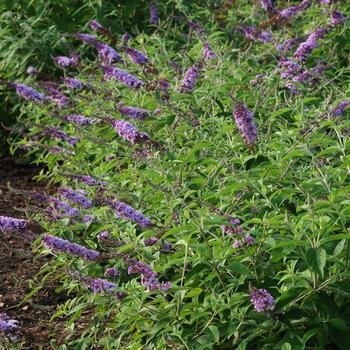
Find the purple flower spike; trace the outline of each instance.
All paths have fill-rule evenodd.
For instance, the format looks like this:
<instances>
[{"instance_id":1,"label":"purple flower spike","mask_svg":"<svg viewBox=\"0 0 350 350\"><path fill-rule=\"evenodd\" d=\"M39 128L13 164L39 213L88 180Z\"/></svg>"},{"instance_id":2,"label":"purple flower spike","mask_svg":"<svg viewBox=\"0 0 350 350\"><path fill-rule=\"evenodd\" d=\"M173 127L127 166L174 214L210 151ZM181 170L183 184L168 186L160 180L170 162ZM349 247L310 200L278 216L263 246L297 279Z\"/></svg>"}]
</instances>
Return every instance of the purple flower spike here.
<instances>
[{"instance_id":1,"label":"purple flower spike","mask_svg":"<svg viewBox=\"0 0 350 350\"><path fill-rule=\"evenodd\" d=\"M111 123L118 134L118 135L128 141L132 144L134 144L141 141L141 140L145 140L149 139L149 137L146 133L142 132L139 132L135 126L123 120L116 120Z\"/></svg>"},{"instance_id":2,"label":"purple flower spike","mask_svg":"<svg viewBox=\"0 0 350 350\"><path fill-rule=\"evenodd\" d=\"M257 312L261 312L268 311L273 309L275 304L275 300L273 297L267 290L263 289L258 289L254 288L250 293L250 300L254 307Z\"/></svg>"},{"instance_id":3,"label":"purple flower spike","mask_svg":"<svg viewBox=\"0 0 350 350\"><path fill-rule=\"evenodd\" d=\"M72 174L70 176L79 180L86 184L86 185L91 186L107 186L108 184L108 182L104 181L100 181L95 179L90 176L86 175L82 175Z\"/></svg>"},{"instance_id":4,"label":"purple flower spike","mask_svg":"<svg viewBox=\"0 0 350 350\"><path fill-rule=\"evenodd\" d=\"M87 283L88 288L92 290L94 294L109 294L114 291L113 290L117 288L117 285L113 283L103 279L97 278L98 279L87 278L83 278L83 281Z\"/></svg>"},{"instance_id":5,"label":"purple flower spike","mask_svg":"<svg viewBox=\"0 0 350 350\"><path fill-rule=\"evenodd\" d=\"M300 5L294 5L279 12L279 17L283 19L287 19L292 16L303 10L307 9L311 4L311 1L309 0L303 0Z\"/></svg>"},{"instance_id":6,"label":"purple flower spike","mask_svg":"<svg viewBox=\"0 0 350 350\"><path fill-rule=\"evenodd\" d=\"M310 54L312 53L313 49L318 47L318 40L322 38L328 31L328 29L324 27L319 27L316 31L309 35L306 41L300 44L293 57L299 61L305 63Z\"/></svg>"},{"instance_id":7,"label":"purple flower spike","mask_svg":"<svg viewBox=\"0 0 350 350\"><path fill-rule=\"evenodd\" d=\"M0 332L4 332L2 333L14 331L18 328L18 321L11 319L6 315L7 314L2 313L0 315Z\"/></svg>"},{"instance_id":8,"label":"purple flower spike","mask_svg":"<svg viewBox=\"0 0 350 350\"><path fill-rule=\"evenodd\" d=\"M26 221L22 219L18 219L10 217L4 216L0 216L0 231L5 232L9 232L22 230L26 228L27 224L27 222Z\"/></svg>"},{"instance_id":9,"label":"purple flower spike","mask_svg":"<svg viewBox=\"0 0 350 350\"><path fill-rule=\"evenodd\" d=\"M145 247L146 246L152 246L158 243L159 241L160 240L156 237L151 237L149 238L144 240Z\"/></svg>"},{"instance_id":10,"label":"purple flower spike","mask_svg":"<svg viewBox=\"0 0 350 350\"><path fill-rule=\"evenodd\" d=\"M84 126L88 126L93 124L93 120L91 118L87 118L82 115L72 114L71 114L63 117L63 119L71 122L78 125Z\"/></svg>"},{"instance_id":11,"label":"purple flower spike","mask_svg":"<svg viewBox=\"0 0 350 350\"><path fill-rule=\"evenodd\" d=\"M255 124L253 115L243 103L237 101L235 106L233 110L233 115L237 126L245 143L249 146L253 145L257 137L257 129Z\"/></svg>"},{"instance_id":12,"label":"purple flower spike","mask_svg":"<svg viewBox=\"0 0 350 350\"><path fill-rule=\"evenodd\" d=\"M79 209L71 207L68 203L61 201L56 198L51 198L50 201L53 205L53 207L48 208L48 212L56 215L51 219L53 220L57 220L63 217L76 217L80 215L80 213Z\"/></svg>"},{"instance_id":13,"label":"purple flower spike","mask_svg":"<svg viewBox=\"0 0 350 350\"><path fill-rule=\"evenodd\" d=\"M217 56L212 50L209 45L209 43L205 42L207 43L204 43L203 49L203 53L206 60L211 60L216 58Z\"/></svg>"},{"instance_id":14,"label":"purple flower spike","mask_svg":"<svg viewBox=\"0 0 350 350\"><path fill-rule=\"evenodd\" d=\"M197 80L200 76L200 70L198 65L194 64L192 67L187 70L183 79L180 84L180 86L177 91L184 93L188 93L192 92L195 86L195 84Z\"/></svg>"},{"instance_id":15,"label":"purple flower spike","mask_svg":"<svg viewBox=\"0 0 350 350\"><path fill-rule=\"evenodd\" d=\"M150 6L150 24L157 25L159 22L159 16L157 8L154 3L151 3Z\"/></svg>"},{"instance_id":16,"label":"purple flower spike","mask_svg":"<svg viewBox=\"0 0 350 350\"><path fill-rule=\"evenodd\" d=\"M144 83L143 81L128 73L127 72L117 68L111 66L107 66L103 65L102 67L105 73L104 75L104 79L107 80L113 78L123 83L129 87L133 89L137 89L141 87Z\"/></svg>"},{"instance_id":17,"label":"purple flower spike","mask_svg":"<svg viewBox=\"0 0 350 350\"><path fill-rule=\"evenodd\" d=\"M61 196L62 196L71 202L83 206L81 207L87 208L91 207L91 200L87 199L83 194L76 192L73 190L69 188L61 188L59 192Z\"/></svg>"},{"instance_id":18,"label":"purple flower spike","mask_svg":"<svg viewBox=\"0 0 350 350\"><path fill-rule=\"evenodd\" d=\"M110 65L111 64L114 62L118 62L121 61L121 57L117 52L117 51L108 45L104 43L98 43L95 45L98 53L98 55L101 61L105 63Z\"/></svg>"},{"instance_id":19,"label":"purple flower spike","mask_svg":"<svg viewBox=\"0 0 350 350\"><path fill-rule=\"evenodd\" d=\"M149 116L149 111L145 109L142 109L130 106L123 106L125 105L121 102L119 102L118 105L118 110L121 114L129 117L133 119L143 120L144 119Z\"/></svg>"},{"instance_id":20,"label":"purple flower spike","mask_svg":"<svg viewBox=\"0 0 350 350\"><path fill-rule=\"evenodd\" d=\"M350 106L350 102L348 101L343 101L339 103L333 112L333 116L336 117L340 117L343 113L345 109L349 104Z\"/></svg>"},{"instance_id":21,"label":"purple flower spike","mask_svg":"<svg viewBox=\"0 0 350 350\"><path fill-rule=\"evenodd\" d=\"M96 43L97 39L98 38L94 35L92 35L84 33L78 33L71 35L76 39L82 41L89 44L93 44Z\"/></svg>"},{"instance_id":22,"label":"purple flower spike","mask_svg":"<svg viewBox=\"0 0 350 350\"><path fill-rule=\"evenodd\" d=\"M130 57L133 62L137 64L144 65L150 63L148 57L139 51L135 49L124 45L123 47L122 45L122 50Z\"/></svg>"},{"instance_id":23,"label":"purple flower spike","mask_svg":"<svg viewBox=\"0 0 350 350\"><path fill-rule=\"evenodd\" d=\"M89 23L89 25L91 29L96 31L100 30L104 28L100 23L95 20L91 20Z\"/></svg>"},{"instance_id":24,"label":"purple flower spike","mask_svg":"<svg viewBox=\"0 0 350 350\"><path fill-rule=\"evenodd\" d=\"M152 270L151 267L140 261L132 259L133 260L129 261L128 274L139 274L143 275L148 278L155 278L157 275L157 273Z\"/></svg>"},{"instance_id":25,"label":"purple flower spike","mask_svg":"<svg viewBox=\"0 0 350 350\"><path fill-rule=\"evenodd\" d=\"M162 78L158 81L158 88L161 90L168 90L170 87L170 83L166 80L168 79Z\"/></svg>"},{"instance_id":26,"label":"purple flower spike","mask_svg":"<svg viewBox=\"0 0 350 350\"><path fill-rule=\"evenodd\" d=\"M76 66L78 63L80 59L80 57L77 53L75 56L74 54L71 58L69 57L63 56L59 56L53 57L54 62L60 67L64 68L65 67L69 67Z\"/></svg>"},{"instance_id":27,"label":"purple flower spike","mask_svg":"<svg viewBox=\"0 0 350 350\"><path fill-rule=\"evenodd\" d=\"M151 220L143 215L143 214L132 207L127 205L124 203L118 201L114 201L112 205L113 209L115 209L115 216L119 218L123 218L127 220L130 220L138 224L143 228L149 227L154 225Z\"/></svg>"},{"instance_id":28,"label":"purple flower spike","mask_svg":"<svg viewBox=\"0 0 350 350\"><path fill-rule=\"evenodd\" d=\"M81 257L83 259L94 261L99 257L100 253L96 251L85 247L76 243L72 243L66 240L50 235L44 235L42 238L43 245L48 248L52 249L54 251L68 253L72 255Z\"/></svg>"},{"instance_id":29,"label":"purple flower spike","mask_svg":"<svg viewBox=\"0 0 350 350\"><path fill-rule=\"evenodd\" d=\"M301 37L299 37L297 38L289 39L284 42L284 43L277 45L276 44L276 48L278 51L287 52L292 50L293 45L297 44L303 41L305 39Z\"/></svg>"},{"instance_id":30,"label":"purple flower spike","mask_svg":"<svg viewBox=\"0 0 350 350\"><path fill-rule=\"evenodd\" d=\"M110 234L108 233L110 232L104 231L100 232L97 236L98 240L101 241L99 240L104 240L108 238Z\"/></svg>"},{"instance_id":31,"label":"purple flower spike","mask_svg":"<svg viewBox=\"0 0 350 350\"><path fill-rule=\"evenodd\" d=\"M335 10L331 12L330 17L330 22L331 26L336 26L343 23L347 18L340 12L336 10Z\"/></svg>"},{"instance_id":32,"label":"purple flower spike","mask_svg":"<svg viewBox=\"0 0 350 350\"><path fill-rule=\"evenodd\" d=\"M273 0L260 0L260 3L263 9L269 12L272 12L274 9L274 5Z\"/></svg>"},{"instance_id":33,"label":"purple flower spike","mask_svg":"<svg viewBox=\"0 0 350 350\"><path fill-rule=\"evenodd\" d=\"M68 135L64 132L55 127L44 127L42 133L41 131L41 135L46 136L44 135L49 135L51 138L60 140L64 140L66 141L73 146L77 145L76 144L79 140L80 139L74 136L70 136Z\"/></svg>"},{"instance_id":34,"label":"purple flower spike","mask_svg":"<svg viewBox=\"0 0 350 350\"><path fill-rule=\"evenodd\" d=\"M42 101L46 100L46 97L41 93L40 93L36 90L23 84L15 83L13 85L16 90L17 95L27 100L34 101Z\"/></svg>"},{"instance_id":35,"label":"purple flower spike","mask_svg":"<svg viewBox=\"0 0 350 350\"><path fill-rule=\"evenodd\" d=\"M105 274L111 277L116 277L120 275L120 271L115 267L110 267L112 268L107 268L105 272Z\"/></svg>"},{"instance_id":36,"label":"purple flower spike","mask_svg":"<svg viewBox=\"0 0 350 350\"><path fill-rule=\"evenodd\" d=\"M241 247L242 247L243 243L242 240L238 239L236 240L232 243L232 247L236 249L237 249Z\"/></svg>"},{"instance_id":37,"label":"purple flower spike","mask_svg":"<svg viewBox=\"0 0 350 350\"><path fill-rule=\"evenodd\" d=\"M94 219L93 215L91 215L87 214L89 215L84 215L82 221L84 223L89 223L93 221Z\"/></svg>"},{"instance_id":38,"label":"purple flower spike","mask_svg":"<svg viewBox=\"0 0 350 350\"><path fill-rule=\"evenodd\" d=\"M85 84L78 79L76 78L71 77L67 77L65 78L64 79L65 84L68 88L79 89L83 89L85 86Z\"/></svg>"}]
</instances>

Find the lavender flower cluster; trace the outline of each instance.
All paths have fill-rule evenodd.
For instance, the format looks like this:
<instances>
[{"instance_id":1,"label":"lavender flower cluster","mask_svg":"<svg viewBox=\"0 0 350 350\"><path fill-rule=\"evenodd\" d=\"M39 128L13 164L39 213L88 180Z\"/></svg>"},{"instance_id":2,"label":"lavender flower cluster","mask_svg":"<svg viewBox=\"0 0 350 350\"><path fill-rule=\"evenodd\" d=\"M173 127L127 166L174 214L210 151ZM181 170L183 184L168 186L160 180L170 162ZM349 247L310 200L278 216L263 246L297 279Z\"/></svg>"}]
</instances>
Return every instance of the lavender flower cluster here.
<instances>
[{"instance_id":1,"label":"lavender flower cluster","mask_svg":"<svg viewBox=\"0 0 350 350\"><path fill-rule=\"evenodd\" d=\"M79 180L89 186L107 186L109 182L97 180L91 177L92 176L85 175L71 174L70 176Z\"/></svg>"},{"instance_id":2,"label":"lavender flower cluster","mask_svg":"<svg viewBox=\"0 0 350 350\"><path fill-rule=\"evenodd\" d=\"M117 68L109 66L103 65L102 64L102 68L104 71L104 79L107 80L114 78L119 81L123 83L129 87L133 89L139 89L144 83L143 81L128 73L127 72Z\"/></svg>"},{"instance_id":3,"label":"lavender flower cluster","mask_svg":"<svg viewBox=\"0 0 350 350\"><path fill-rule=\"evenodd\" d=\"M69 121L78 125L84 126L88 126L93 124L93 119L85 117L85 116L77 114L70 114L63 117L64 120Z\"/></svg>"},{"instance_id":4,"label":"lavender flower cluster","mask_svg":"<svg viewBox=\"0 0 350 350\"><path fill-rule=\"evenodd\" d=\"M120 102L118 104L118 110L121 114L129 117L133 119L143 120L144 119L149 116L149 111L145 109L138 108L130 106L125 106L124 103Z\"/></svg>"},{"instance_id":5,"label":"lavender flower cluster","mask_svg":"<svg viewBox=\"0 0 350 350\"><path fill-rule=\"evenodd\" d=\"M69 88L77 89L81 89L85 88L85 84L78 79L76 78L71 77L67 77L65 78L64 79L65 85Z\"/></svg>"},{"instance_id":6,"label":"lavender flower cluster","mask_svg":"<svg viewBox=\"0 0 350 350\"><path fill-rule=\"evenodd\" d=\"M48 213L52 215L51 221L55 221L64 217L70 217L68 218L77 217L81 214L80 213L79 209L71 207L68 203L61 201L56 198L50 198L50 202L51 202L53 206L48 208Z\"/></svg>"},{"instance_id":7,"label":"lavender flower cluster","mask_svg":"<svg viewBox=\"0 0 350 350\"><path fill-rule=\"evenodd\" d=\"M114 62L120 62L122 58L121 57L115 49L104 43L99 42L95 44L100 60L106 64L110 65Z\"/></svg>"},{"instance_id":8,"label":"lavender flower cluster","mask_svg":"<svg viewBox=\"0 0 350 350\"><path fill-rule=\"evenodd\" d=\"M122 299L127 295L123 292L115 290L117 289L117 285L114 283L110 282L107 280L99 278L92 278L88 276L83 276L81 279L86 285L88 288L92 290L94 294L99 294L112 296L116 298L117 299Z\"/></svg>"},{"instance_id":9,"label":"lavender flower cluster","mask_svg":"<svg viewBox=\"0 0 350 350\"><path fill-rule=\"evenodd\" d=\"M43 131L41 133L42 136L48 135L54 139L63 140L67 141L70 145L75 146L79 139L78 137L72 136L67 135L66 133L55 127L43 127Z\"/></svg>"},{"instance_id":10,"label":"lavender flower cluster","mask_svg":"<svg viewBox=\"0 0 350 350\"><path fill-rule=\"evenodd\" d=\"M166 291L171 288L171 282L159 282L157 278L157 273L152 270L150 266L147 265L140 261L133 259L128 259L129 265L128 270L128 274L141 274L141 283L149 292L157 290Z\"/></svg>"},{"instance_id":11,"label":"lavender flower cluster","mask_svg":"<svg viewBox=\"0 0 350 350\"><path fill-rule=\"evenodd\" d=\"M0 332L4 332L3 333L15 331L19 326L18 325L18 321L11 319L4 313L1 313L0 316Z\"/></svg>"},{"instance_id":12,"label":"lavender flower cluster","mask_svg":"<svg viewBox=\"0 0 350 350\"><path fill-rule=\"evenodd\" d=\"M127 220L130 220L138 224L143 228L152 226L154 225L150 219L146 217L140 212L130 206L126 205L126 204L119 201L115 201L111 204L112 208L116 210L115 213L116 217L121 218L123 218Z\"/></svg>"},{"instance_id":13,"label":"lavender flower cluster","mask_svg":"<svg viewBox=\"0 0 350 350\"><path fill-rule=\"evenodd\" d=\"M0 231L5 232L9 232L23 230L27 227L27 221L26 221L22 219L18 219L10 217L4 216L0 216Z\"/></svg>"},{"instance_id":14,"label":"lavender flower cluster","mask_svg":"<svg viewBox=\"0 0 350 350\"><path fill-rule=\"evenodd\" d=\"M59 194L66 199L71 202L79 205L85 208L87 208L91 207L92 202L82 194L75 191L69 188L62 188L59 190Z\"/></svg>"},{"instance_id":15,"label":"lavender flower cluster","mask_svg":"<svg viewBox=\"0 0 350 350\"><path fill-rule=\"evenodd\" d=\"M150 63L150 62L147 56L139 51L133 48L132 48L125 45L123 47L122 45L122 50L128 55L133 62L140 65L144 65Z\"/></svg>"},{"instance_id":16,"label":"lavender flower cluster","mask_svg":"<svg viewBox=\"0 0 350 350\"><path fill-rule=\"evenodd\" d=\"M205 59L209 61L215 59L217 56L213 50L211 48L208 42L205 42L203 45L203 54Z\"/></svg>"},{"instance_id":17,"label":"lavender flower cluster","mask_svg":"<svg viewBox=\"0 0 350 350\"><path fill-rule=\"evenodd\" d=\"M159 16L157 8L154 3L151 3L149 8L150 14L150 24L155 25L157 25L159 22Z\"/></svg>"},{"instance_id":18,"label":"lavender flower cluster","mask_svg":"<svg viewBox=\"0 0 350 350\"><path fill-rule=\"evenodd\" d=\"M287 19L292 16L296 14L301 11L305 10L306 9L311 5L311 1L309 0L303 0L300 5L294 5L279 12L278 15L281 19Z\"/></svg>"},{"instance_id":19,"label":"lavender flower cluster","mask_svg":"<svg viewBox=\"0 0 350 350\"><path fill-rule=\"evenodd\" d=\"M45 101L46 99L46 97L41 93L34 89L23 84L18 83L14 83L13 85L16 90L17 95L27 100L34 101Z\"/></svg>"},{"instance_id":20,"label":"lavender flower cluster","mask_svg":"<svg viewBox=\"0 0 350 350\"><path fill-rule=\"evenodd\" d=\"M60 67L69 67L76 66L78 63L80 59L80 55L76 54L71 57L61 56L59 56L53 57L54 62Z\"/></svg>"},{"instance_id":21,"label":"lavender flower cluster","mask_svg":"<svg viewBox=\"0 0 350 350\"><path fill-rule=\"evenodd\" d=\"M66 240L50 235L44 235L42 238L42 242L44 246L58 252L62 252L81 257L83 259L93 261L98 258L100 254L96 251L85 247L76 243L72 243Z\"/></svg>"},{"instance_id":22,"label":"lavender flower cluster","mask_svg":"<svg viewBox=\"0 0 350 350\"><path fill-rule=\"evenodd\" d=\"M318 40L322 38L328 31L328 29L324 27L320 27L315 31L311 34L308 37L306 41L300 44L293 57L298 61L304 63L305 63L307 59L313 50L313 49L318 47Z\"/></svg>"},{"instance_id":23,"label":"lavender flower cluster","mask_svg":"<svg viewBox=\"0 0 350 350\"><path fill-rule=\"evenodd\" d=\"M112 125L120 137L121 137L128 141L132 144L134 144L143 140L145 140L149 139L149 136L145 133L143 132L139 132L135 126L130 123L123 120L113 120Z\"/></svg>"},{"instance_id":24,"label":"lavender flower cluster","mask_svg":"<svg viewBox=\"0 0 350 350\"><path fill-rule=\"evenodd\" d=\"M272 0L260 0L260 3L263 9L269 12L275 11L274 10L274 1Z\"/></svg>"},{"instance_id":25,"label":"lavender flower cluster","mask_svg":"<svg viewBox=\"0 0 350 350\"><path fill-rule=\"evenodd\" d=\"M250 296L250 300L254 307L257 312L262 312L269 311L273 309L275 304L275 300L271 294L265 289L257 289L255 288L251 291Z\"/></svg>"},{"instance_id":26,"label":"lavender flower cluster","mask_svg":"<svg viewBox=\"0 0 350 350\"><path fill-rule=\"evenodd\" d=\"M253 115L243 103L237 101L235 106L233 110L233 115L237 126L245 143L250 147L254 144L257 137L257 128L255 124L254 117Z\"/></svg>"},{"instance_id":27,"label":"lavender flower cluster","mask_svg":"<svg viewBox=\"0 0 350 350\"><path fill-rule=\"evenodd\" d=\"M178 89L179 92L185 93L189 93L193 91L196 82L200 76L200 70L198 65L194 64L192 67L187 70L183 79L180 84L180 86Z\"/></svg>"}]
</instances>

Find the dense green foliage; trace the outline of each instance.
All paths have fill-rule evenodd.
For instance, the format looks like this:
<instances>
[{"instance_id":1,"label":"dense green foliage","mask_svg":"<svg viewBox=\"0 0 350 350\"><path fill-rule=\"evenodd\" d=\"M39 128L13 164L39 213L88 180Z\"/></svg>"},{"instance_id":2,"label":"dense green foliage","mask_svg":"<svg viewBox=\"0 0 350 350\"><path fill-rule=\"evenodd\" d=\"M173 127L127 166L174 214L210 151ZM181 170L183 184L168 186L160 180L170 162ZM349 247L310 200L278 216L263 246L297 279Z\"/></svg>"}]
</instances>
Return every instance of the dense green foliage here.
<instances>
[{"instance_id":1,"label":"dense green foliage","mask_svg":"<svg viewBox=\"0 0 350 350\"><path fill-rule=\"evenodd\" d=\"M82 62L78 67L64 70L65 76L76 76L91 88L74 90L60 85L71 102L59 109L55 103L21 103L19 125L27 130L11 139L12 151L25 145L39 162L48 166L41 176L61 185L84 190L87 197L93 200L93 206L87 209L81 208L81 215L92 215L95 220L85 223L67 218L54 221L47 219L47 212L32 214L48 233L102 252L104 258L93 263L65 254L58 254L42 273L59 271L64 289L71 293L72 299L61 307L55 317L67 317L67 329L71 335L63 349L91 349L94 345L106 349L349 349L350 311L350 199L349 112L345 110L341 117L332 114L339 102L350 98L349 75L350 26L347 21L331 29L312 52L305 66L311 68L322 58L331 68L319 76L316 84L296 83L301 93L295 95L285 88L277 67L281 53L275 47L287 39L308 35L320 25L328 25L330 6L321 6L318 2L286 21L271 24L273 42L247 41L238 26L263 23L268 17L258 4L241 0L237 6L227 7L220 3L201 7L178 0L176 10L207 28L206 38L218 58L202 63L201 75L192 93L178 93L176 89L186 70L202 58L203 43L197 32L189 29L187 21L171 17L175 9L162 5L160 24L134 34L128 45L146 53L153 65L146 68L130 62L125 54L123 63L113 64L145 81L143 88L134 91L114 79L105 80L93 47L81 44ZM131 144L117 135L108 118L127 119L118 112L117 104L120 100L127 105L154 111L143 121L131 121L140 131L147 132L153 142ZM89 292L76 274L102 277L106 268L116 266L122 273L113 280L127 296L121 300ZM127 265L117 254L125 253L151 266L161 281L171 281L172 287L167 291L146 291L138 276L127 274ZM233 97L245 103L254 114L259 136L253 147L246 147L232 116ZM141 211L155 223L154 227L143 229L130 221L119 219L102 199L114 197ZM239 219L245 232L255 238L255 245L232 248L236 236L223 232L221 226L229 224L226 215ZM249 294L253 288L265 288L277 300L273 310L259 313L251 305ZM43 127L54 126L79 140L75 146L42 134ZM74 338L75 325L86 310L93 311L91 321L79 339ZM68 174L88 175L109 183L102 190L82 183ZM63 119L66 114L81 114L96 121L90 126L78 126ZM109 231L119 247L106 247L96 236L103 230ZM169 94L156 88L161 76L171 83ZM159 237L160 243L145 247L144 240L151 237ZM159 247L167 241L172 249L164 254ZM51 153L53 146L63 147L66 151ZM256 84L251 82L257 74L265 74ZM344 13L350 10L350 5L337 6ZM37 238L38 250L47 252ZM42 52L39 58L45 60L50 53ZM108 18L103 23L113 31ZM298 44L286 55L292 57ZM280 1L278 6L286 7L288 2ZM78 45L73 39L68 39L69 45ZM146 19L147 7L141 14Z\"/></svg>"}]
</instances>

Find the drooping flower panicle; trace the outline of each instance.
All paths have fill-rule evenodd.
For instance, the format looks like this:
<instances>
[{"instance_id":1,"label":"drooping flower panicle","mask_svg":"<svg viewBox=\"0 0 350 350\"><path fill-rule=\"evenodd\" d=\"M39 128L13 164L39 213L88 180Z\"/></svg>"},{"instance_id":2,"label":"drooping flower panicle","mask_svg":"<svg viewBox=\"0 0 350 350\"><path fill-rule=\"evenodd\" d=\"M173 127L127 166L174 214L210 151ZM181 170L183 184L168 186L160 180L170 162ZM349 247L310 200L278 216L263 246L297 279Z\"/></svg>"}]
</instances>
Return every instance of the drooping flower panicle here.
<instances>
[{"instance_id":1,"label":"drooping flower panicle","mask_svg":"<svg viewBox=\"0 0 350 350\"><path fill-rule=\"evenodd\" d=\"M256 140L257 136L257 128L255 124L254 117L253 115L243 103L237 101L235 106L233 110L233 115L237 126L245 143L249 146L253 146Z\"/></svg>"},{"instance_id":2,"label":"drooping flower panicle","mask_svg":"<svg viewBox=\"0 0 350 350\"><path fill-rule=\"evenodd\" d=\"M196 82L200 76L200 70L198 65L195 64L187 70L183 79L180 84L180 86L178 89L179 92L185 93L189 93L193 91L195 86Z\"/></svg>"},{"instance_id":3,"label":"drooping flower panicle","mask_svg":"<svg viewBox=\"0 0 350 350\"><path fill-rule=\"evenodd\" d=\"M23 84L18 83L14 83L13 85L16 90L17 95L27 100L34 101L42 101L46 100L46 98L43 94L32 88Z\"/></svg>"},{"instance_id":4,"label":"drooping flower panicle","mask_svg":"<svg viewBox=\"0 0 350 350\"><path fill-rule=\"evenodd\" d=\"M10 217L4 216L0 216L0 231L4 232L8 232L24 230L27 226L27 221L26 221L22 219L18 219Z\"/></svg>"},{"instance_id":5,"label":"drooping flower panicle","mask_svg":"<svg viewBox=\"0 0 350 350\"><path fill-rule=\"evenodd\" d=\"M150 62L147 56L136 49L134 48L129 47L125 45L123 47L122 45L122 50L128 55L133 62L140 65L144 65L150 63Z\"/></svg>"},{"instance_id":6,"label":"drooping flower panicle","mask_svg":"<svg viewBox=\"0 0 350 350\"><path fill-rule=\"evenodd\" d=\"M118 134L118 135L128 141L132 144L134 144L140 142L140 141L149 139L149 137L146 133L142 132L139 132L135 126L130 123L123 120L115 120L111 123Z\"/></svg>"},{"instance_id":7,"label":"drooping flower panicle","mask_svg":"<svg viewBox=\"0 0 350 350\"><path fill-rule=\"evenodd\" d=\"M75 191L70 188L61 188L59 192L61 196L71 202L79 205L85 208L87 208L91 207L92 202L82 194Z\"/></svg>"},{"instance_id":8,"label":"drooping flower panicle","mask_svg":"<svg viewBox=\"0 0 350 350\"><path fill-rule=\"evenodd\" d=\"M63 119L71 122L78 125L85 126L91 125L93 124L93 120L82 115L76 114L70 114L65 116L64 115Z\"/></svg>"},{"instance_id":9,"label":"drooping flower panicle","mask_svg":"<svg viewBox=\"0 0 350 350\"><path fill-rule=\"evenodd\" d=\"M150 24L155 25L157 25L159 22L159 16L157 8L154 3L151 3L149 8L150 12Z\"/></svg>"},{"instance_id":10,"label":"drooping flower panicle","mask_svg":"<svg viewBox=\"0 0 350 350\"><path fill-rule=\"evenodd\" d=\"M57 66L64 68L67 67L72 67L77 65L80 59L80 55L76 54L71 57L61 56L52 57Z\"/></svg>"},{"instance_id":11,"label":"drooping flower panicle","mask_svg":"<svg viewBox=\"0 0 350 350\"><path fill-rule=\"evenodd\" d=\"M115 49L104 43L98 42L95 46L97 50L100 60L105 63L110 65L114 62L120 62L122 58L121 57Z\"/></svg>"},{"instance_id":12,"label":"drooping flower panicle","mask_svg":"<svg viewBox=\"0 0 350 350\"><path fill-rule=\"evenodd\" d=\"M300 44L293 57L298 61L304 63L305 63L307 59L314 49L318 47L318 40L322 38L328 31L328 29L324 27L320 27L315 31L311 34L308 37L306 41Z\"/></svg>"},{"instance_id":13,"label":"drooping flower panicle","mask_svg":"<svg viewBox=\"0 0 350 350\"><path fill-rule=\"evenodd\" d=\"M143 215L143 214L132 207L124 203L119 201L115 201L112 205L113 209L115 209L115 215L120 218L123 218L127 220L130 220L138 224L143 228L153 226L153 224L151 220Z\"/></svg>"},{"instance_id":14,"label":"drooping flower panicle","mask_svg":"<svg viewBox=\"0 0 350 350\"><path fill-rule=\"evenodd\" d=\"M72 255L81 257L83 259L94 261L99 257L100 253L96 251L85 247L76 243L72 243L66 240L47 234L42 237L42 242L44 246L53 250L53 251L67 253Z\"/></svg>"},{"instance_id":15,"label":"drooping flower panicle","mask_svg":"<svg viewBox=\"0 0 350 350\"><path fill-rule=\"evenodd\" d=\"M118 110L121 114L129 117L133 119L143 120L144 119L149 116L149 111L145 109L138 108L130 106L126 106L121 102L119 102L118 105Z\"/></svg>"},{"instance_id":16,"label":"drooping flower panicle","mask_svg":"<svg viewBox=\"0 0 350 350\"><path fill-rule=\"evenodd\" d=\"M130 74L127 72L117 68L110 66L102 65L102 67L104 71L104 79L107 80L114 78L119 81L123 83L129 87L133 89L137 89L141 87L144 83L143 81Z\"/></svg>"}]
</instances>

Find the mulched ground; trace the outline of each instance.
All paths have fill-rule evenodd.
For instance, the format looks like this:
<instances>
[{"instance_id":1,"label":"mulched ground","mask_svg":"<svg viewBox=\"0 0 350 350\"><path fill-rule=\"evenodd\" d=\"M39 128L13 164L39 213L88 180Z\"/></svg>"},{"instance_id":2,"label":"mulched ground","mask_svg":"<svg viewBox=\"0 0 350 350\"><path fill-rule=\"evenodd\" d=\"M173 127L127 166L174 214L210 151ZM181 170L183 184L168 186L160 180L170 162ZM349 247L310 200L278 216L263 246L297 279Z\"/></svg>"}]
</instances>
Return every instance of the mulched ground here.
<instances>
[{"instance_id":1,"label":"mulched ground","mask_svg":"<svg viewBox=\"0 0 350 350\"><path fill-rule=\"evenodd\" d=\"M6 234L0 233L0 313L5 312L11 318L19 321L20 329L18 333L18 349L53 349L50 345L50 339L61 338L64 327L63 321L58 319L50 323L49 321L57 306L66 300L66 295L55 292L59 285L54 279L47 281L43 287L29 299L21 304L25 296L32 291L30 283L34 286L40 286L35 277L41 267L51 259L47 257L37 257L31 250L31 241L18 234ZM0 215L25 218L24 212L25 204L23 196L15 194L9 191L7 183L12 187L18 189L53 192L45 188L45 184L36 182L32 178L37 175L40 169L27 165L15 164L11 159L0 159ZM21 342L25 345L20 346ZM0 342L0 350L2 346Z\"/></svg>"}]
</instances>

